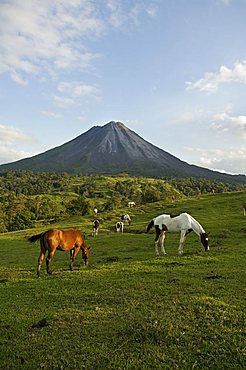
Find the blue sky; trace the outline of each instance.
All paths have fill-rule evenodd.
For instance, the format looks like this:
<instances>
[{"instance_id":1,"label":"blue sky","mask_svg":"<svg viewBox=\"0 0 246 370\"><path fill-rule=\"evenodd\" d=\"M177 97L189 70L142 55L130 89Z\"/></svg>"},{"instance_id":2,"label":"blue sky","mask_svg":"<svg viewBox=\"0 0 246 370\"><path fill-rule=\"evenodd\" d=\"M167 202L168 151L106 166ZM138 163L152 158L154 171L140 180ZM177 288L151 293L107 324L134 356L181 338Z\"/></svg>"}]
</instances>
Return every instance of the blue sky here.
<instances>
[{"instance_id":1,"label":"blue sky","mask_svg":"<svg viewBox=\"0 0 246 370\"><path fill-rule=\"evenodd\" d=\"M94 125L103 125L112 120L120 121L148 141L189 163L225 172L246 174L246 25L245 20L246 0L86 0L0 0L0 163L5 163L34 155L63 144L85 132Z\"/></svg>"}]
</instances>

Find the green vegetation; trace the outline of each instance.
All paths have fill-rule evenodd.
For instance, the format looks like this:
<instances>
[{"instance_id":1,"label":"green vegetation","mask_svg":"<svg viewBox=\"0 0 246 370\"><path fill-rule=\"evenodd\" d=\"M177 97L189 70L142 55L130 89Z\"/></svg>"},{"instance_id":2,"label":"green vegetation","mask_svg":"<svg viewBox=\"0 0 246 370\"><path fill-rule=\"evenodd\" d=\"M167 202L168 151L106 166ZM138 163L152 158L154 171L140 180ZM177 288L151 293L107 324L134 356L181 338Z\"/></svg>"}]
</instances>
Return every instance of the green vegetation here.
<instances>
[{"instance_id":1,"label":"green vegetation","mask_svg":"<svg viewBox=\"0 0 246 370\"><path fill-rule=\"evenodd\" d=\"M39 245L32 245L27 242L28 236L46 229L45 225L25 230L0 234L0 292L1 326L0 368L5 370L16 369L137 369L145 370L154 369L222 369L243 369L245 365L245 253L246 219L243 215L242 204L245 200L245 192L227 193L201 195L190 198L180 196L143 204L131 209L119 204L119 208L98 207L101 228L96 238L91 237L92 214L74 215L59 221L53 225L61 228L76 227L86 234L86 240L91 249L89 268L82 266L81 256L77 258L74 271L69 271L68 254L57 251L52 262L54 274L48 277L43 264L40 278L35 277ZM166 240L167 258L154 258L154 234L144 234L147 224L152 217L162 213L179 213L183 211L191 213L210 234L210 253L205 253L196 235L192 233L187 238L182 258L177 256L179 234L168 234ZM125 234L115 233L114 224L127 209L132 218L132 225L125 226ZM105 193L105 187L98 186L97 204L106 205L111 196ZM108 178L107 189L111 189L111 184L120 181L115 178ZM107 200L100 198L101 191L107 196Z\"/></svg>"},{"instance_id":2,"label":"green vegetation","mask_svg":"<svg viewBox=\"0 0 246 370\"><path fill-rule=\"evenodd\" d=\"M180 179L148 179L141 177L131 177L127 175L115 176L87 175L74 175L50 173L36 173L28 171L1 171L0 176L0 233L10 231L21 230L32 227L45 225L66 219L76 215L88 215L96 205L101 211L112 210L116 208L125 207L129 201L135 201L138 206L152 202L176 200L187 196L245 190L246 185L225 183L214 180L192 178Z\"/></svg>"}]
</instances>

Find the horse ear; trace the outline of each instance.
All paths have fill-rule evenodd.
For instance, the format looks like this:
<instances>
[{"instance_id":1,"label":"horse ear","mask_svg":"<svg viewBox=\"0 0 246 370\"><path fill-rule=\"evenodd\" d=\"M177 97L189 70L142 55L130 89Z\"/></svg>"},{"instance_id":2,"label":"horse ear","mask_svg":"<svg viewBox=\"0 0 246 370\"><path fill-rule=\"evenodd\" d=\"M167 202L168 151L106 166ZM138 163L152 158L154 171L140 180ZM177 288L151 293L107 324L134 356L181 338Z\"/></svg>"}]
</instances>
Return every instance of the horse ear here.
<instances>
[{"instance_id":1,"label":"horse ear","mask_svg":"<svg viewBox=\"0 0 246 370\"><path fill-rule=\"evenodd\" d=\"M89 250L90 250L91 247L86 248Z\"/></svg>"}]
</instances>

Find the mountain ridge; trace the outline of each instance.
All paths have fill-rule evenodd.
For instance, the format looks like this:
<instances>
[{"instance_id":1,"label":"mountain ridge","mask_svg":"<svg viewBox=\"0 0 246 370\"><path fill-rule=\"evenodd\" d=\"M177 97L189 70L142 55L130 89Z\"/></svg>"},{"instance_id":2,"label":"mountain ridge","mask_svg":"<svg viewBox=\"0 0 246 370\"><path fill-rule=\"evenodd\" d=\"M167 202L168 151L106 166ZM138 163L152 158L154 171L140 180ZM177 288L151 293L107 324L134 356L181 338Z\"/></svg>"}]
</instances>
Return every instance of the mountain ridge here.
<instances>
[{"instance_id":1,"label":"mountain ridge","mask_svg":"<svg viewBox=\"0 0 246 370\"><path fill-rule=\"evenodd\" d=\"M122 122L111 121L102 126L94 126L84 133L73 139L61 145L48 150L40 154L13 162L0 165L0 171L13 169L18 170L29 170L39 172L60 172L93 174L117 174L125 172L131 175L150 177L191 177L189 176L212 178L246 183L246 176L242 175L232 175L210 170L199 166L191 165L167 152L150 143L124 125Z\"/></svg>"}]
</instances>

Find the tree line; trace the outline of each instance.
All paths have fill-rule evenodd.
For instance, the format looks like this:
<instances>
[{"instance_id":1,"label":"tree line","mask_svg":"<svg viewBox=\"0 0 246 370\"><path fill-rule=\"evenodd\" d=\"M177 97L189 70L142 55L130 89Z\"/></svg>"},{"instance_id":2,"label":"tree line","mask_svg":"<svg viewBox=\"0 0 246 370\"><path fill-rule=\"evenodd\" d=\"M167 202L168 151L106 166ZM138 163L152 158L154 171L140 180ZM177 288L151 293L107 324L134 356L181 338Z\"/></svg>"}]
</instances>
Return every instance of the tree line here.
<instances>
[{"instance_id":1,"label":"tree line","mask_svg":"<svg viewBox=\"0 0 246 370\"><path fill-rule=\"evenodd\" d=\"M46 224L58 221L74 215L85 215L91 213L95 204L100 203L101 210L105 211L120 207L125 206L129 200L134 201L138 204L143 204L163 200L177 199L184 196L191 196L208 193L219 193L223 192L245 190L246 185L238 184L231 184L213 180L192 178L178 179L174 178L168 179L149 179L141 177L131 177L126 175L118 176L88 175L72 175L65 173L38 173L30 171L2 171L0 174L0 232L4 232L18 230L33 227L40 221Z\"/></svg>"}]
</instances>

